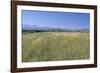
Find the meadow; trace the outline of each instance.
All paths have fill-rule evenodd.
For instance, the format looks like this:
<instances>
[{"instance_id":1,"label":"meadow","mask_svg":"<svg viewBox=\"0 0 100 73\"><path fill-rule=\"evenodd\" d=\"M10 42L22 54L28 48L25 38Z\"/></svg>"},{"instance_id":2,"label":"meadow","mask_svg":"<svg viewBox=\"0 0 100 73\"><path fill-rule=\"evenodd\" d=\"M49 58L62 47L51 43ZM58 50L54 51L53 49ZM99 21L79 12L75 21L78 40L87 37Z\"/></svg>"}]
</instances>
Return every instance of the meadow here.
<instances>
[{"instance_id":1,"label":"meadow","mask_svg":"<svg viewBox=\"0 0 100 73\"><path fill-rule=\"evenodd\" d=\"M90 51L89 46L89 32L34 32L30 33L28 32L24 33L23 31L22 38L22 62L32 62L47 61L54 61L69 60L78 60L89 59L90 56L88 55L90 54L89 49Z\"/></svg>"}]
</instances>

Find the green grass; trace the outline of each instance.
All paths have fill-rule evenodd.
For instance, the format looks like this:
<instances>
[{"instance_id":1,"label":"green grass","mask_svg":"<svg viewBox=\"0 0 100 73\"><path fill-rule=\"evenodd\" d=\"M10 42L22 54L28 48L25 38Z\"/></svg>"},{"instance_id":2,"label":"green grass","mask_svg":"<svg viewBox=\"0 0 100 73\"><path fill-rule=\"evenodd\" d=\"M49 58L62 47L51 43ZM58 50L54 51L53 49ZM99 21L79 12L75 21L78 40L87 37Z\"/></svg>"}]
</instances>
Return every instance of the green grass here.
<instances>
[{"instance_id":1,"label":"green grass","mask_svg":"<svg viewBox=\"0 0 100 73\"><path fill-rule=\"evenodd\" d=\"M34 32L32 33L26 33L22 35L22 62L31 62L46 61L53 61L68 60L74 60L89 59L89 33L85 32L37 32L39 33Z\"/></svg>"}]
</instances>

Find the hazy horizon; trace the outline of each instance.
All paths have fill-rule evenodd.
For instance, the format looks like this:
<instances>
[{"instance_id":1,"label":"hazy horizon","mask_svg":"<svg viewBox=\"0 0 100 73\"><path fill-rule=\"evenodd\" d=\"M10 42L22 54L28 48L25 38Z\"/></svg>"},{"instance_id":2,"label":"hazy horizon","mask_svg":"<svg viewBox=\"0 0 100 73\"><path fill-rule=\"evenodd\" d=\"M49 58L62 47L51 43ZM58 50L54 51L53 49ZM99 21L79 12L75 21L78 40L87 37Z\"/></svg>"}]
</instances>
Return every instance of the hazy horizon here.
<instances>
[{"instance_id":1,"label":"hazy horizon","mask_svg":"<svg viewBox=\"0 0 100 73\"><path fill-rule=\"evenodd\" d=\"M22 19L21 17L22 21L22 25L24 29L24 26L26 28L33 27L37 28L38 27L46 27L57 28L72 29L88 29L89 31L90 21L90 14L88 13L82 13L68 12L52 12L48 11L50 12L46 11L37 11L31 10L33 11L29 10L22 10Z\"/></svg>"}]
</instances>

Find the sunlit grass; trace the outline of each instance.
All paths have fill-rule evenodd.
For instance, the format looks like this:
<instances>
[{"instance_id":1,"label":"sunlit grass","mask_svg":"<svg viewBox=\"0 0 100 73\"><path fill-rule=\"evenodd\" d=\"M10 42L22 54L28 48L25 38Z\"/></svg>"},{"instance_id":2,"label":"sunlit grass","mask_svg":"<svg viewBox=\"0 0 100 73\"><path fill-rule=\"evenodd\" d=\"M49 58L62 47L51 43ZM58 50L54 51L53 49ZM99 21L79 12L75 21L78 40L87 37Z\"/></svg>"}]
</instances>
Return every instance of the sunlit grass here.
<instances>
[{"instance_id":1,"label":"sunlit grass","mask_svg":"<svg viewBox=\"0 0 100 73\"><path fill-rule=\"evenodd\" d=\"M31 62L46 61L52 61L67 60L74 60L89 59L89 33L85 32L37 32L39 33L35 32L33 33L26 33L22 35L22 61L25 62Z\"/></svg>"}]
</instances>

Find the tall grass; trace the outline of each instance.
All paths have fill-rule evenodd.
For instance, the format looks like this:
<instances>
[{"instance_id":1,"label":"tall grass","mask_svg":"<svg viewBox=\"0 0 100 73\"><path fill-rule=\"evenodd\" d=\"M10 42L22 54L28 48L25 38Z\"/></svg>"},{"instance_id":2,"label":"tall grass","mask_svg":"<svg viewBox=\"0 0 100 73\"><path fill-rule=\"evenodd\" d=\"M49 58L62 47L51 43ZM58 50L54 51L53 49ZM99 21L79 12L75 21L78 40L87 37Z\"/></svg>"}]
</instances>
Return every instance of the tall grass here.
<instances>
[{"instance_id":1,"label":"tall grass","mask_svg":"<svg viewBox=\"0 0 100 73\"><path fill-rule=\"evenodd\" d=\"M22 62L29 62L44 61L52 61L67 60L74 60L89 59L89 33L85 32L41 32L35 33L35 32L33 33L29 33L23 34L22 39Z\"/></svg>"}]
</instances>

